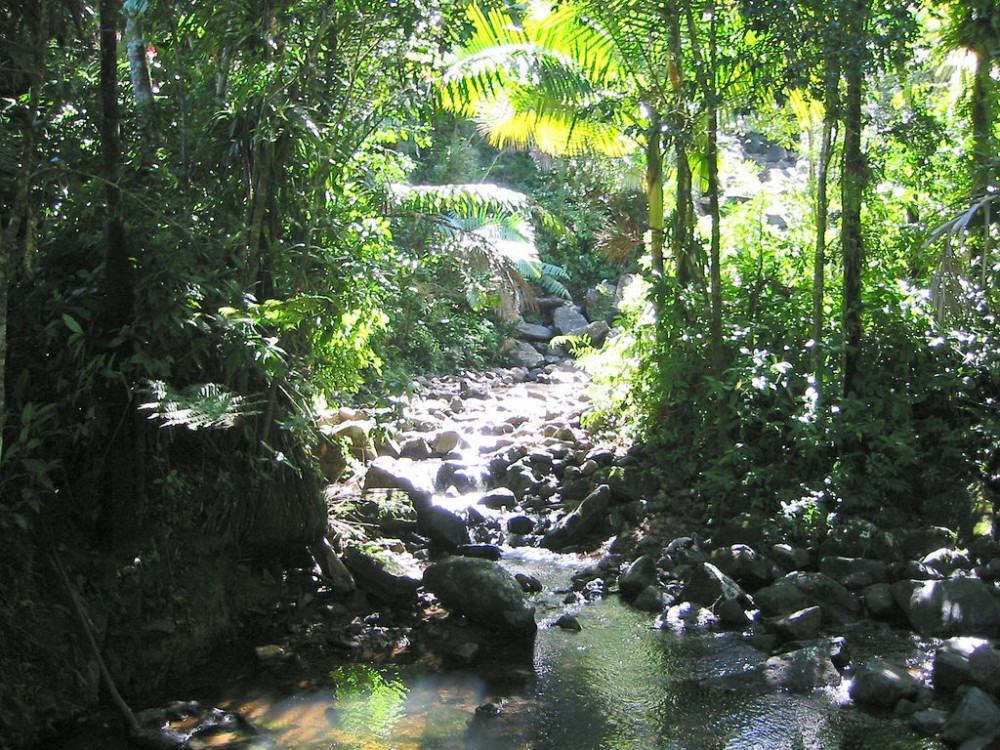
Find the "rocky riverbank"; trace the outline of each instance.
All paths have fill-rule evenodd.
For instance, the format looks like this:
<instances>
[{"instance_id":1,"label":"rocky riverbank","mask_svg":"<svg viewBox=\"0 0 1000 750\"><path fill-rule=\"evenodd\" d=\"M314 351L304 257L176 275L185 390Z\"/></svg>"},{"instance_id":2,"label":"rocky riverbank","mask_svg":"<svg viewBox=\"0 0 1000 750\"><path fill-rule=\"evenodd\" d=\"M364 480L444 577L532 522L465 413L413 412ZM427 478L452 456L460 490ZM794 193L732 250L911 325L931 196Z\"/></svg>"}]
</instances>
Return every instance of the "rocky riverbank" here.
<instances>
[{"instance_id":1,"label":"rocky riverbank","mask_svg":"<svg viewBox=\"0 0 1000 750\"><path fill-rule=\"evenodd\" d=\"M469 664L520 641L529 655L534 629L529 598L540 584L524 577L516 581L498 564L507 549L524 546L587 553L589 562L567 580L563 600L567 608L613 595L648 613L659 628L718 629L739 633L758 655L730 673L704 677L703 684L717 690L804 692L847 685L852 701L868 710L906 716L915 729L961 747L993 747L1000 743L1000 653L994 640L1000 633L1000 555L994 542L982 540L971 550L948 528L880 529L857 519L835 524L811 546L789 545L776 523L746 515L707 527L685 488L672 486L647 456L632 455L626 446L598 440L579 425L585 406L585 378L566 363L418 382L419 395L380 439L361 424L370 416L348 411L330 417L368 466L355 484L330 486L328 495L333 517L353 521L335 532L325 553L324 578L339 601L322 606L328 629L318 628L307 607L286 642L258 648L260 659L308 659L310 652L339 649L355 658L417 659L431 654L449 664ZM911 638L918 648L901 659L891 654L861 662L852 659L852 644L883 632ZM574 616L550 617L542 626L580 627Z\"/></svg>"},{"instance_id":2,"label":"rocky riverbank","mask_svg":"<svg viewBox=\"0 0 1000 750\"><path fill-rule=\"evenodd\" d=\"M763 694L842 690L863 710L905 717L916 731L963 748L1000 747L1000 590L1000 556L995 543L981 539L973 549L946 528L880 529L857 519L835 523L813 544L790 545L780 524L748 515L708 524L689 492L673 483L653 458L589 433L579 421L586 408L586 377L563 360L457 377L419 379L413 398L391 414L344 409L325 416L328 431L359 469L353 480L326 488L332 526L326 538L283 574L281 602L252 611L246 624L259 669L296 682L331 660L368 663L422 662L443 668L472 667L497 657L530 666L537 627L580 630L579 608L615 596L649 616L651 627L696 633L724 631L742 643L739 660L709 673L692 668L691 679L707 690ZM535 613L541 581L505 569L503 557L519 547L580 554L583 564L556 590L564 611ZM230 715L180 703L169 711L148 715L153 724L194 727L180 741L238 724L243 737L253 729ZM870 644L903 640L912 647L880 653Z\"/></svg>"}]
</instances>

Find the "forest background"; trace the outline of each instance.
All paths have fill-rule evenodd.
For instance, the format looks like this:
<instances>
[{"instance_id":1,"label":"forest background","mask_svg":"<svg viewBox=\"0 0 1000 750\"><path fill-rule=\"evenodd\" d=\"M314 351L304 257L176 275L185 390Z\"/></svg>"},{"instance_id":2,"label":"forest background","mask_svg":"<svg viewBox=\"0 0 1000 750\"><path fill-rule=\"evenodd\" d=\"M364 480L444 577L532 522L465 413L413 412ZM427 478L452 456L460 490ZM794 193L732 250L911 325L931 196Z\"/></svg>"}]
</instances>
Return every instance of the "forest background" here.
<instances>
[{"instance_id":1,"label":"forest background","mask_svg":"<svg viewBox=\"0 0 1000 750\"><path fill-rule=\"evenodd\" d=\"M883 524L941 523L981 532L995 512L1000 469L1000 357L994 344L1000 263L996 246L997 90L1000 8L994 0L739 0L623 0L479 5L441 0L239 0L213 4L178 0L13 0L0 7L0 556L0 733L26 743L50 718L93 701L99 686L58 572L85 599L120 683L139 689L182 667L191 651L141 652L134 622L169 621L178 626L174 645L209 644L241 607L242 559L264 559L325 532L316 412L343 403L396 404L415 374L489 366L535 294L573 295L636 271L611 340L601 352L578 352L596 383L591 424L635 443L642 458L687 486L709 517L753 510L815 536L837 515L871 518ZM751 140L794 156L803 179L777 197L741 157Z\"/></svg>"}]
</instances>

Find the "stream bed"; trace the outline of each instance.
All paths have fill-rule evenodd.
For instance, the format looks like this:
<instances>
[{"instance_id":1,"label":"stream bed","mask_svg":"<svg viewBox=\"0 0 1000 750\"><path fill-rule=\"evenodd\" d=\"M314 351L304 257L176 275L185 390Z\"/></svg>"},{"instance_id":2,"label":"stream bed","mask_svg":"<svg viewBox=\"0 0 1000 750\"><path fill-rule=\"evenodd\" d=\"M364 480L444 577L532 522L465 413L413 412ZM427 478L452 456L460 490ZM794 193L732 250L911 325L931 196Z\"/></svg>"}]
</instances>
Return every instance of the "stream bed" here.
<instances>
[{"instance_id":1,"label":"stream bed","mask_svg":"<svg viewBox=\"0 0 1000 750\"><path fill-rule=\"evenodd\" d=\"M807 694L744 694L705 687L696 678L733 673L758 655L735 633L698 630L683 632L658 626L654 617L622 605L617 597L570 608L583 627L578 633L550 626L564 608L556 591L580 561L571 555L552 555L533 550L509 550L504 563L510 570L538 576L547 587L536 601L539 630L531 663L487 663L471 668L436 671L423 664L379 668L358 664L331 669L328 681L288 693L262 687L224 691L217 697L228 709L239 711L280 748L311 750L342 748L354 750L524 750L669 750L825 748L895 750L944 747L911 731L899 720L865 714L849 704L844 687Z\"/></svg>"},{"instance_id":2,"label":"stream bed","mask_svg":"<svg viewBox=\"0 0 1000 750\"><path fill-rule=\"evenodd\" d=\"M210 663L187 685L172 685L172 695L223 709L248 721L257 735L235 741L224 732L188 744L194 750L209 747L294 750L706 750L718 748L790 749L797 748L896 750L946 747L909 729L903 719L859 711L848 698L849 674L839 686L799 693L731 687L739 682L722 680L758 667L767 655L751 647L740 632L677 622L629 607L616 594L590 602L566 596L574 572L595 560L582 555L504 544L501 564L511 572L527 574L542 583L542 592L530 596L539 628L533 647L515 656L479 660L461 668L447 668L431 652L410 663L336 657L299 664L267 665L246 656L215 667ZM462 423L469 438L483 434L475 426L501 422L512 414L538 435L543 429L530 423L567 412L562 401L578 408L582 379L571 371L545 386L529 384L507 390L500 399L466 401ZM854 663L889 653L913 672L927 674L927 648L907 632L863 623L856 632L844 632ZM91 724L71 739L45 746L62 750L115 750L128 747L109 721L105 731ZM565 613L577 618L580 630L558 628L554 622ZM435 502L460 508L467 498L437 496Z\"/></svg>"}]
</instances>

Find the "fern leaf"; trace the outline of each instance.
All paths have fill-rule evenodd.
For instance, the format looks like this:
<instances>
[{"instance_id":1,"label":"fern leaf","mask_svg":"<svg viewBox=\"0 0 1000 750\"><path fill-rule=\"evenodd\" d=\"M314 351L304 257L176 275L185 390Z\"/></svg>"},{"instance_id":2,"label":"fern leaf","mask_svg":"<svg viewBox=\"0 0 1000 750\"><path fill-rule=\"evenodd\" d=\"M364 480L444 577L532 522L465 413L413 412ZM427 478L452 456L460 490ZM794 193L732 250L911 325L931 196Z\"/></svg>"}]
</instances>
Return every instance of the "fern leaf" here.
<instances>
[{"instance_id":1,"label":"fern leaf","mask_svg":"<svg viewBox=\"0 0 1000 750\"><path fill-rule=\"evenodd\" d=\"M195 384L177 391L163 381L150 381L147 388L151 400L138 406L141 411L149 412L149 419L161 421L161 427L181 426L191 430L206 429L225 429L233 427L239 419L254 413L247 408L244 398L215 383Z\"/></svg>"}]
</instances>

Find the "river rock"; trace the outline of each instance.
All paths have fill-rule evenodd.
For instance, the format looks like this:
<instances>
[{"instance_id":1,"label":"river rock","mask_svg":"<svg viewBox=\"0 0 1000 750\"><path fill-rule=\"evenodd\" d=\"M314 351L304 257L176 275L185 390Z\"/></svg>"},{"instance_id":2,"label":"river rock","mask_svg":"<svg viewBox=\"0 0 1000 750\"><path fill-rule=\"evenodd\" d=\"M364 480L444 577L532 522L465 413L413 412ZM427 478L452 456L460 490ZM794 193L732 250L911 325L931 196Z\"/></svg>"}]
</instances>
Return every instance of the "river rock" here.
<instances>
[{"instance_id":1,"label":"river rock","mask_svg":"<svg viewBox=\"0 0 1000 750\"><path fill-rule=\"evenodd\" d=\"M770 583L775 579L776 573L772 562L759 554L751 547L745 544L735 544L731 546L713 550L709 558L712 563L724 573L742 585L754 590Z\"/></svg>"},{"instance_id":2,"label":"river rock","mask_svg":"<svg viewBox=\"0 0 1000 750\"><path fill-rule=\"evenodd\" d=\"M971 637L959 637L950 639L941 644L935 652L933 664L933 682L935 690L945 694L953 693L964 685L975 686L995 695L1000 693L1000 652L988 640Z\"/></svg>"},{"instance_id":3,"label":"river rock","mask_svg":"<svg viewBox=\"0 0 1000 750\"><path fill-rule=\"evenodd\" d=\"M426 505L417 509L418 525L418 531L438 546L446 550L453 550L459 547L471 543L467 520L447 509L434 505Z\"/></svg>"},{"instance_id":4,"label":"river rock","mask_svg":"<svg viewBox=\"0 0 1000 750\"><path fill-rule=\"evenodd\" d=\"M619 590L623 598L627 601L633 599L649 586L656 586L658 575L656 561L651 555L642 555L634 561L623 571L618 580Z\"/></svg>"},{"instance_id":5,"label":"river rock","mask_svg":"<svg viewBox=\"0 0 1000 750\"><path fill-rule=\"evenodd\" d=\"M631 606L637 610L644 612L658 613L663 611L667 603L667 598L661 590L655 585L651 584L643 588L631 601Z\"/></svg>"},{"instance_id":6,"label":"river rock","mask_svg":"<svg viewBox=\"0 0 1000 750\"><path fill-rule=\"evenodd\" d=\"M605 518L610 502L611 493L608 485L601 485L585 498L575 510L562 518L553 530L546 534L541 543L543 547L555 550L563 549L569 546L582 543L601 523Z\"/></svg>"},{"instance_id":7,"label":"river rock","mask_svg":"<svg viewBox=\"0 0 1000 750\"><path fill-rule=\"evenodd\" d=\"M582 626L577 617L571 614L564 613L553 623L556 627L573 632L578 632L582 631Z\"/></svg>"},{"instance_id":8,"label":"river rock","mask_svg":"<svg viewBox=\"0 0 1000 750\"><path fill-rule=\"evenodd\" d=\"M439 456L444 456L452 452L459 446L462 441L462 435L454 430L443 430L436 435L433 439L432 447L433 453Z\"/></svg>"},{"instance_id":9,"label":"river rock","mask_svg":"<svg viewBox=\"0 0 1000 750\"><path fill-rule=\"evenodd\" d=\"M920 581L904 580L892 584L893 596L914 629L922 635L932 637L947 637L961 635L978 635L990 637L1000 634L1000 594L995 587L976 579L959 578L948 580Z\"/></svg>"},{"instance_id":10,"label":"river rock","mask_svg":"<svg viewBox=\"0 0 1000 750\"><path fill-rule=\"evenodd\" d=\"M564 335L569 334L573 331L584 328L590 323L579 311L576 307L571 304L567 303L552 311L553 327L557 335Z\"/></svg>"},{"instance_id":11,"label":"river rock","mask_svg":"<svg viewBox=\"0 0 1000 750\"><path fill-rule=\"evenodd\" d=\"M468 493L482 487L488 479L487 473L485 469L468 467L463 461L449 460L441 463L436 474L434 483L436 488L440 490L453 489L460 493Z\"/></svg>"},{"instance_id":12,"label":"river rock","mask_svg":"<svg viewBox=\"0 0 1000 750\"><path fill-rule=\"evenodd\" d=\"M472 558L449 558L432 564L424 570L423 581L425 588L435 594L444 606L480 626L504 635L520 638L533 636L537 628L534 618L534 608L528 605L523 590L515 577L498 564L490 561Z\"/></svg>"},{"instance_id":13,"label":"river rock","mask_svg":"<svg viewBox=\"0 0 1000 750\"><path fill-rule=\"evenodd\" d=\"M786 641L803 641L815 639L818 635L822 626L822 611L820 607L814 606L781 617L773 618L766 623L767 627Z\"/></svg>"},{"instance_id":14,"label":"river rock","mask_svg":"<svg viewBox=\"0 0 1000 750\"><path fill-rule=\"evenodd\" d=\"M691 575L682 592L682 598L687 601L702 605L714 609L717 605L726 600L733 600L742 605L748 605L751 601L748 595L741 589L737 583L727 576L718 567L708 562L695 565Z\"/></svg>"},{"instance_id":15,"label":"river rock","mask_svg":"<svg viewBox=\"0 0 1000 750\"><path fill-rule=\"evenodd\" d=\"M862 593L864 605L869 615L877 620L889 620L901 613L893 597L890 583L876 583L865 588Z\"/></svg>"},{"instance_id":16,"label":"river rock","mask_svg":"<svg viewBox=\"0 0 1000 750\"><path fill-rule=\"evenodd\" d=\"M967 555L963 552L950 548L944 547L936 550L923 557L919 562L926 569L936 574L932 577L948 578L959 569L968 569L972 567Z\"/></svg>"},{"instance_id":17,"label":"river rock","mask_svg":"<svg viewBox=\"0 0 1000 750\"><path fill-rule=\"evenodd\" d=\"M853 701L860 706L883 709L891 709L902 699L914 699L922 687L920 681L903 668L881 660L875 660L866 664L855 673L849 692Z\"/></svg>"},{"instance_id":18,"label":"river rock","mask_svg":"<svg viewBox=\"0 0 1000 750\"><path fill-rule=\"evenodd\" d=\"M253 726L239 714L191 701L186 702L176 701L163 708L151 708L136 712L135 717L138 727L133 738L134 743L143 747L154 747L163 750L167 748L189 748L215 746L220 735L226 735L229 746L250 747L266 747L267 743L261 740Z\"/></svg>"},{"instance_id":19,"label":"river rock","mask_svg":"<svg viewBox=\"0 0 1000 750\"><path fill-rule=\"evenodd\" d=\"M553 338L554 332L552 328L543 325L527 323L521 323L516 326L516 330L520 338L532 342L537 342L546 343Z\"/></svg>"},{"instance_id":20,"label":"river rock","mask_svg":"<svg viewBox=\"0 0 1000 750\"><path fill-rule=\"evenodd\" d=\"M908 719L908 724L915 730L927 736L932 736L940 733L947 722L949 715L945 710L933 708L928 708L914 713Z\"/></svg>"},{"instance_id":21,"label":"river rock","mask_svg":"<svg viewBox=\"0 0 1000 750\"><path fill-rule=\"evenodd\" d=\"M805 694L817 689L839 685L842 679L824 647L809 647L768 658L764 661L749 665L741 671L703 681L705 685L733 692L765 694L777 692L786 692Z\"/></svg>"},{"instance_id":22,"label":"river rock","mask_svg":"<svg viewBox=\"0 0 1000 750\"><path fill-rule=\"evenodd\" d=\"M994 699L977 687L966 688L955 709L943 728L941 734L941 739L952 744L962 744L977 738L989 740L1000 734L1000 709ZM980 747L991 747L988 743Z\"/></svg>"},{"instance_id":23,"label":"river rock","mask_svg":"<svg viewBox=\"0 0 1000 750\"><path fill-rule=\"evenodd\" d=\"M883 561L870 559L833 556L826 556L821 559L819 567L820 572L836 580L848 589L856 590L861 589L876 583L885 583L888 579L888 567Z\"/></svg>"},{"instance_id":24,"label":"river rock","mask_svg":"<svg viewBox=\"0 0 1000 750\"><path fill-rule=\"evenodd\" d=\"M482 496L478 502L478 504L488 508L496 510L514 508L517 504L517 498L512 490L505 487L501 487L489 491Z\"/></svg>"},{"instance_id":25,"label":"river rock","mask_svg":"<svg viewBox=\"0 0 1000 750\"><path fill-rule=\"evenodd\" d=\"M404 490L396 489L377 488L364 490L355 507L363 522L376 526L385 534L391 536L399 536L415 530L417 525L417 513L409 496Z\"/></svg>"},{"instance_id":26,"label":"river rock","mask_svg":"<svg viewBox=\"0 0 1000 750\"><path fill-rule=\"evenodd\" d=\"M587 340L591 346L598 348L602 347L611 332L609 324L603 320L599 320L568 332L568 335Z\"/></svg>"},{"instance_id":27,"label":"river rock","mask_svg":"<svg viewBox=\"0 0 1000 750\"><path fill-rule=\"evenodd\" d=\"M483 543L481 544L465 544L458 547L454 550L455 554L460 556L484 559L494 561L500 560L503 555L501 548L496 545Z\"/></svg>"},{"instance_id":28,"label":"river rock","mask_svg":"<svg viewBox=\"0 0 1000 750\"><path fill-rule=\"evenodd\" d=\"M517 367L521 367L531 370L538 368L545 364L545 357L533 346L528 342L509 339L500 347L500 353L508 362Z\"/></svg>"},{"instance_id":29,"label":"river rock","mask_svg":"<svg viewBox=\"0 0 1000 750\"><path fill-rule=\"evenodd\" d=\"M351 573L361 589L373 596L397 604L407 604L412 602L422 581L421 574L416 562L408 555L397 554L372 544L348 546L344 551L343 562Z\"/></svg>"},{"instance_id":30,"label":"river rock","mask_svg":"<svg viewBox=\"0 0 1000 750\"><path fill-rule=\"evenodd\" d=\"M369 466L365 476L364 489L400 489L407 493L414 505L419 510L420 503L429 503L433 493L432 488L429 484L420 482L414 478L414 472L411 464L405 460L383 456L374 460Z\"/></svg>"},{"instance_id":31,"label":"river rock","mask_svg":"<svg viewBox=\"0 0 1000 750\"><path fill-rule=\"evenodd\" d=\"M813 606L818 606L823 610L824 621L833 624L842 624L850 622L857 618L861 611L860 603L845 587L831 578L820 573L802 572L793 572L756 592L753 598L765 616L783 616Z\"/></svg>"},{"instance_id":32,"label":"river rock","mask_svg":"<svg viewBox=\"0 0 1000 750\"><path fill-rule=\"evenodd\" d=\"M794 547L786 543L779 543L772 546L769 551L770 557L778 566L788 572L802 570L810 566L810 556L808 551L799 547Z\"/></svg>"},{"instance_id":33,"label":"river rock","mask_svg":"<svg viewBox=\"0 0 1000 750\"><path fill-rule=\"evenodd\" d=\"M516 515L511 517L507 521L507 529L510 533L522 535L530 535L535 529L535 524L534 520L527 516L523 515Z\"/></svg>"},{"instance_id":34,"label":"river rock","mask_svg":"<svg viewBox=\"0 0 1000 750\"><path fill-rule=\"evenodd\" d=\"M617 314L615 295L616 290L614 286L605 281L593 288L587 291L584 297L584 311L588 319L595 321L601 321L612 322L613 317Z\"/></svg>"},{"instance_id":35,"label":"river rock","mask_svg":"<svg viewBox=\"0 0 1000 750\"><path fill-rule=\"evenodd\" d=\"M419 461L426 460L432 456L432 450L426 438L422 436L411 436L401 440L399 447L399 453L400 457Z\"/></svg>"}]
</instances>

